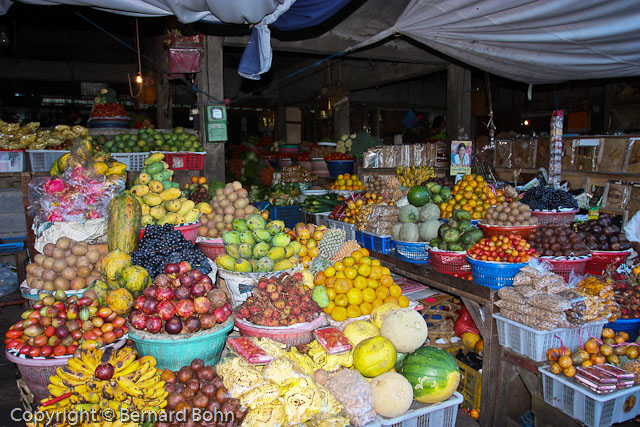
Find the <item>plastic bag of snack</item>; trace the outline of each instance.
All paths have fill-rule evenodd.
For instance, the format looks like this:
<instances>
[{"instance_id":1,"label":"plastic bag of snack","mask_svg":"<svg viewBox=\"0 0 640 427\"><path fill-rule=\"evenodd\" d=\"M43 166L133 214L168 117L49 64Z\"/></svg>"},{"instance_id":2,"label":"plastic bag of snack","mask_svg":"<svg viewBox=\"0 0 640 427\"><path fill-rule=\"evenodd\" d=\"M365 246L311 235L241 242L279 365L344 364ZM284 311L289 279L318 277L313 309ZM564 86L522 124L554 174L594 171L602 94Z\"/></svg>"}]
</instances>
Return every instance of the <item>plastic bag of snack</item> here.
<instances>
[{"instance_id":1,"label":"plastic bag of snack","mask_svg":"<svg viewBox=\"0 0 640 427\"><path fill-rule=\"evenodd\" d=\"M243 406L254 409L260 406L270 404L280 398L280 388L275 383L267 382L266 383L247 392L240 397L240 401Z\"/></svg>"},{"instance_id":2,"label":"plastic bag of snack","mask_svg":"<svg viewBox=\"0 0 640 427\"><path fill-rule=\"evenodd\" d=\"M528 303L530 305L537 308L553 312L562 312L571 308L571 304L570 301L560 295L554 294L536 293L529 298Z\"/></svg>"},{"instance_id":3,"label":"plastic bag of snack","mask_svg":"<svg viewBox=\"0 0 640 427\"><path fill-rule=\"evenodd\" d=\"M243 420L242 426L276 427L284 426L286 418L285 409L282 401L279 399L267 405L263 405L249 411Z\"/></svg>"},{"instance_id":4,"label":"plastic bag of snack","mask_svg":"<svg viewBox=\"0 0 640 427\"><path fill-rule=\"evenodd\" d=\"M281 387L287 386L299 380L304 374L301 368L294 362L290 359L284 357L280 357L273 360L262 369L262 374L265 379L271 381Z\"/></svg>"},{"instance_id":5,"label":"plastic bag of snack","mask_svg":"<svg viewBox=\"0 0 640 427\"><path fill-rule=\"evenodd\" d=\"M515 288L509 287L503 287L498 290L498 296L503 300L512 302L518 304L525 304L526 300Z\"/></svg>"},{"instance_id":6,"label":"plastic bag of snack","mask_svg":"<svg viewBox=\"0 0 640 427\"><path fill-rule=\"evenodd\" d=\"M233 398L237 398L250 391L260 386L266 382L260 372L246 361L239 357L234 357L224 362L217 365L216 368L217 373L222 377L223 383Z\"/></svg>"},{"instance_id":7,"label":"plastic bag of snack","mask_svg":"<svg viewBox=\"0 0 640 427\"><path fill-rule=\"evenodd\" d=\"M341 403L344 408L345 413L349 416L351 423L356 426L363 426L375 419L376 413L373 407L373 398L369 384L363 376L355 370L343 369L330 375L326 385L327 389L332 392L336 399Z\"/></svg>"},{"instance_id":8,"label":"plastic bag of snack","mask_svg":"<svg viewBox=\"0 0 640 427\"><path fill-rule=\"evenodd\" d=\"M311 378L305 377L296 380L282 396L284 404L286 417L290 425L295 425L307 422L321 410L323 401L322 396L320 392Z\"/></svg>"}]
</instances>

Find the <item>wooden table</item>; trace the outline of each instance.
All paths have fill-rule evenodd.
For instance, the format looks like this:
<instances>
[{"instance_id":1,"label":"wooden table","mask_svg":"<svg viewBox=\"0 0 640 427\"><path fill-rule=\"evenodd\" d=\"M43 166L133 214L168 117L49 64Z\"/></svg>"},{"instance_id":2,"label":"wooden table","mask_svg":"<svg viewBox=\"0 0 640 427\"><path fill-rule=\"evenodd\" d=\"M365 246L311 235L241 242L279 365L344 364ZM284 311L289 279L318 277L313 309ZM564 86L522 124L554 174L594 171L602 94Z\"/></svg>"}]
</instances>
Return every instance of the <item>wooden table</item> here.
<instances>
[{"instance_id":1,"label":"wooden table","mask_svg":"<svg viewBox=\"0 0 640 427\"><path fill-rule=\"evenodd\" d=\"M495 291L491 289L472 282L434 271L429 265L418 265L399 260L394 256L371 252L371 256L380 260L382 265L387 267L393 272L433 288L459 297L469 312L480 332L484 341L482 376L482 392L480 414L480 425L486 427L503 425L500 419L494 417L499 406L498 395L500 380L501 348L498 342L496 323L492 316L493 312L494 301L497 296Z\"/></svg>"}]
</instances>

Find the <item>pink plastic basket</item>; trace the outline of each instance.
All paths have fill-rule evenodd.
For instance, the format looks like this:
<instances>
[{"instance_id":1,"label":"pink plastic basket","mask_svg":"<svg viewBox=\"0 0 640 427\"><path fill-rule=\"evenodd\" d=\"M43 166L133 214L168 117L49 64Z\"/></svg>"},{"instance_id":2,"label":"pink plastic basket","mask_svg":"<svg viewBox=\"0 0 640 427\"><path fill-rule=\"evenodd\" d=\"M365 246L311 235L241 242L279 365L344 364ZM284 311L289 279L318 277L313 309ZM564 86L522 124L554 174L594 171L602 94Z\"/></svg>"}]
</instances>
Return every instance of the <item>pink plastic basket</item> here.
<instances>
[{"instance_id":1,"label":"pink plastic basket","mask_svg":"<svg viewBox=\"0 0 640 427\"><path fill-rule=\"evenodd\" d=\"M196 240L198 236L197 228L202 224L198 221L197 223L181 226L175 226L173 229L181 231L181 232L186 240L190 241L195 244ZM143 227L140 231L140 238L142 238L144 234L145 230Z\"/></svg>"},{"instance_id":2,"label":"pink plastic basket","mask_svg":"<svg viewBox=\"0 0 640 427\"><path fill-rule=\"evenodd\" d=\"M566 224L574 222L576 213L579 211L577 210L570 211L564 211L560 212L550 211L531 211L532 216L538 217L539 224L543 225L548 224Z\"/></svg>"},{"instance_id":3,"label":"pink plastic basket","mask_svg":"<svg viewBox=\"0 0 640 427\"><path fill-rule=\"evenodd\" d=\"M533 234L540 225L518 226L507 227L499 226L488 226L483 224L479 224L479 228L482 230L485 237L500 236L498 235L507 236L510 234L521 236L521 237L526 239L529 235Z\"/></svg>"},{"instance_id":4,"label":"pink plastic basket","mask_svg":"<svg viewBox=\"0 0 640 427\"><path fill-rule=\"evenodd\" d=\"M49 383L49 377L54 375L58 367L67 365L70 355L65 357L55 358L27 359L19 358L5 351L6 358L17 365L21 375L35 398L35 403L39 404L39 402L49 396L49 392L47 387Z\"/></svg>"},{"instance_id":5,"label":"pink plastic basket","mask_svg":"<svg viewBox=\"0 0 640 427\"><path fill-rule=\"evenodd\" d=\"M214 261L219 254L225 254L225 249L224 244L222 239L214 239L207 241L201 241L197 243L197 247L210 259Z\"/></svg>"},{"instance_id":6,"label":"pink plastic basket","mask_svg":"<svg viewBox=\"0 0 640 427\"><path fill-rule=\"evenodd\" d=\"M239 329L241 336L264 337L283 343L289 346L294 346L308 344L314 340L313 331L324 324L324 318L322 315L310 322L281 327L266 327L253 324L236 316L235 324Z\"/></svg>"},{"instance_id":7,"label":"pink plastic basket","mask_svg":"<svg viewBox=\"0 0 640 427\"><path fill-rule=\"evenodd\" d=\"M471 266L466 260L466 252L452 252L434 251L430 249L429 251L430 255L430 264L435 271L447 274L471 274Z\"/></svg>"},{"instance_id":8,"label":"pink plastic basket","mask_svg":"<svg viewBox=\"0 0 640 427\"><path fill-rule=\"evenodd\" d=\"M563 277L566 282L568 282L572 271L573 271L575 275L584 275L586 268L587 264L590 259L591 258L587 257L576 259L569 259L549 258L545 257L541 259L547 261L553 266L553 272Z\"/></svg>"},{"instance_id":9,"label":"pink plastic basket","mask_svg":"<svg viewBox=\"0 0 640 427\"><path fill-rule=\"evenodd\" d=\"M611 265L616 268L625 262L630 252L626 251L591 251L591 258L587 263L585 272L589 274L600 275L604 272L607 267Z\"/></svg>"}]
</instances>

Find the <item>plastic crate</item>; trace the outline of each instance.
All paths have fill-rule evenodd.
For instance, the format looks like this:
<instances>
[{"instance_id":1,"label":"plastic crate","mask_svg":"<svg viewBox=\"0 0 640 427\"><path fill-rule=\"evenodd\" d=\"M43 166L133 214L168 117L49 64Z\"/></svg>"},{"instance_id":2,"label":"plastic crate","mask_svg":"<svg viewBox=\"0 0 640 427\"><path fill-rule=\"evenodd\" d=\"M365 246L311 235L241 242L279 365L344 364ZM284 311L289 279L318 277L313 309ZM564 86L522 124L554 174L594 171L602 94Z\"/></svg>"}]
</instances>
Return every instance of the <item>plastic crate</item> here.
<instances>
[{"instance_id":1,"label":"plastic crate","mask_svg":"<svg viewBox=\"0 0 640 427\"><path fill-rule=\"evenodd\" d=\"M162 152L165 156L164 160L168 163L170 169L177 170L202 170L204 167L204 159L206 152L199 153L187 152Z\"/></svg>"},{"instance_id":2,"label":"plastic crate","mask_svg":"<svg viewBox=\"0 0 640 427\"><path fill-rule=\"evenodd\" d=\"M356 230L354 225L352 224L330 219L327 219L327 227L332 228L341 229L345 231L345 240L356 240Z\"/></svg>"},{"instance_id":3,"label":"plastic crate","mask_svg":"<svg viewBox=\"0 0 640 427\"><path fill-rule=\"evenodd\" d=\"M548 349L560 347L560 338L564 345L572 350L579 347L581 337L583 342L587 341L591 336L600 337L606 320L597 321L583 325L578 328L561 328L550 331L540 331L509 319L503 317L498 314L492 314L496 321L498 334L499 344L527 357L537 362L542 362L547 360L546 353Z\"/></svg>"},{"instance_id":4,"label":"plastic crate","mask_svg":"<svg viewBox=\"0 0 640 427\"><path fill-rule=\"evenodd\" d=\"M597 394L578 384L563 375L556 375L550 372L548 366L537 368L542 375L543 397L546 403L559 409L564 413L590 427L608 426L633 419L640 414L640 386L635 386L611 393Z\"/></svg>"},{"instance_id":5,"label":"plastic crate","mask_svg":"<svg viewBox=\"0 0 640 427\"><path fill-rule=\"evenodd\" d=\"M14 173L21 172L25 171L25 154L24 150L0 150L0 172L5 172Z\"/></svg>"},{"instance_id":6,"label":"plastic crate","mask_svg":"<svg viewBox=\"0 0 640 427\"><path fill-rule=\"evenodd\" d=\"M318 226L322 225L326 226L328 225L327 220L328 220L329 212L321 213L313 213L301 210L302 222L306 223L310 223L314 224Z\"/></svg>"},{"instance_id":7,"label":"plastic crate","mask_svg":"<svg viewBox=\"0 0 640 427\"><path fill-rule=\"evenodd\" d=\"M48 172L56 161L65 154L70 152L67 150L26 150L29 156L30 166L32 172Z\"/></svg>"},{"instance_id":8,"label":"plastic crate","mask_svg":"<svg viewBox=\"0 0 640 427\"><path fill-rule=\"evenodd\" d=\"M384 254L389 254L393 246L392 241L390 236L378 236L368 232L357 230L355 230L355 240L363 247L370 250Z\"/></svg>"},{"instance_id":9,"label":"plastic crate","mask_svg":"<svg viewBox=\"0 0 640 427\"><path fill-rule=\"evenodd\" d=\"M145 167L144 160L151 154L148 152L139 152L134 153L111 153L111 158L117 161L126 165L126 171L141 171Z\"/></svg>"},{"instance_id":10,"label":"plastic crate","mask_svg":"<svg viewBox=\"0 0 640 427\"><path fill-rule=\"evenodd\" d=\"M604 327L610 328L616 332L624 332L628 333L629 337L628 342L635 342L639 334L640 323L640 319L619 319L615 321L607 323Z\"/></svg>"},{"instance_id":11,"label":"plastic crate","mask_svg":"<svg viewBox=\"0 0 640 427\"><path fill-rule=\"evenodd\" d=\"M445 401L435 404L424 404L414 401L407 412L400 416L392 418L378 417L382 426L397 427L427 427L431 426L444 427L455 427L458 410L458 406L463 402L463 397L458 392L454 392L452 396Z\"/></svg>"},{"instance_id":12,"label":"plastic crate","mask_svg":"<svg viewBox=\"0 0 640 427\"><path fill-rule=\"evenodd\" d=\"M462 275L471 274L471 266L466 259L466 252L435 251L430 249L429 251L430 255L430 264L435 271L451 275L456 274Z\"/></svg>"},{"instance_id":13,"label":"plastic crate","mask_svg":"<svg viewBox=\"0 0 640 427\"><path fill-rule=\"evenodd\" d=\"M428 264L430 261L430 254L428 250L427 243L404 242L393 240L390 242L395 249L397 258L410 263L419 264Z\"/></svg>"},{"instance_id":14,"label":"plastic crate","mask_svg":"<svg viewBox=\"0 0 640 427\"><path fill-rule=\"evenodd\" d=\"M572 210L570 211L564 211L560 212L550 211L531 211L532 216L537 217L540 225L553 224L568 224L574 222L576 214L580 210Z\"/></svg>"},{"instance_id":15,"label":"plastic crate","mask_svg":"<svg viewBox=\"0 0 640 427\"><path fill-rule=\"evenodd\" d=\"M269 205L269 202L265 201L260 201L262 202L252 202L253 205L260 211L261 211Z\"/></svg>"},{"instance_id":16,"label":"plastic crate","mask_svg":"<svg viewBox=\"0 0 640 427\"><path fill-rule=\"evenodd\" d=\"M467 256L466 259L470 265L474 281L479 284L494 289L499 289L506 286L511 286L516 275L517 275L521 268L527 265L527 263L505 263L482 261L475 260Z\"/></svg>"},{"instance_id":17,"label":"plastic crate","mask_svg":"<svg viewBox=\"0 0 640 427\"><path fill-rule=\"evenodd\" d=\"M543 257L541 259L546 261L550 263L553 268L552 271L557 274L563 277L566 282L568 282L572 271L574 272L574 275L583 276L585 272L589 257L587 257L576 259L563 259Z\"/></svg>"},{"instance_id":18,"label":"plastic crate","mask_svg":"<svg viewBox=\"0 0 640 427\"><path fill-rule=\"evenodd\" d=\"M616 268L625 262L631 251L591 251L591 257L587 263L585 271L587 274L600 275L605 271L607 267L612 266Z\"/></svg>"},{"instance_id":19,"label":"plastic crate","mask_svg":"<svg viewBox=\"0 0 640 427\"><path fill-rule=\"evenodd\" d=\"M469 410L474 409L480 409L481 396L482 374L477 370L471 367L467 364L461 361L455 357L458 351L462 349L462 346L456 346L445 349L455 358L461 373L461 378L457 390L463 397L464 401L462 406Z\"/></svg>"},{"instance_id":20,"label":"plastic crate","mask_svg":"<svg viewBox=\"0 0 640 427\"><path fill-rule=\"evenodd\" d=\"M284 221L286 227L293 229L297 223L302 222L302 216L299 204L292 206L281 206L269 207L269 218L275 220L280 220Z\"/></svg>"},{"instance_id":21,"label":"plastic crate","mask_svg":"<svg viewBox=\"0 0 640 427\"><path fill-rule=\"evenodd\" d=\"M8 238L0 238L0 254L7 253L11 253L18 252L24 249L26 238L24 237L10 237Z\"/></svg>"}]
</instances>

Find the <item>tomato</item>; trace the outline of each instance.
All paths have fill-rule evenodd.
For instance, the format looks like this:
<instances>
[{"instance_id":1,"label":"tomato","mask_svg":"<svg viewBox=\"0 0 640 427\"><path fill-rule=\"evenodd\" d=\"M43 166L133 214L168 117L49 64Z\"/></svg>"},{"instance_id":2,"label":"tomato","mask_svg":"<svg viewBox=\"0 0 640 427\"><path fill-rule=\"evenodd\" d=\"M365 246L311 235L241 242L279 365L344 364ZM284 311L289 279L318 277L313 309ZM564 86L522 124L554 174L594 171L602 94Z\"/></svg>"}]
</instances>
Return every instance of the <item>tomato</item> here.
<instances>
[{"instance_id":1,"label":"tomato","mask_svg":"<svg viewBox=\"0 0 640 427\"><path fill-rule=\"evenodd\" d=\"M13 339L6 344L6 348L9 349L17 347L20 344L24 342L18 339Z\"/></svg>"},{"instance_id":2,"label":"tomato","mask_svg":"<svg viewBox=\"0 0 640 427\"><path fill-rule=\"evenodd\" d=\"M10 330L6 332L5 337L11 339L15 339L20 337L24 334L23 333L21 330L11 329Z\"/></svg>"}]
</instances>

